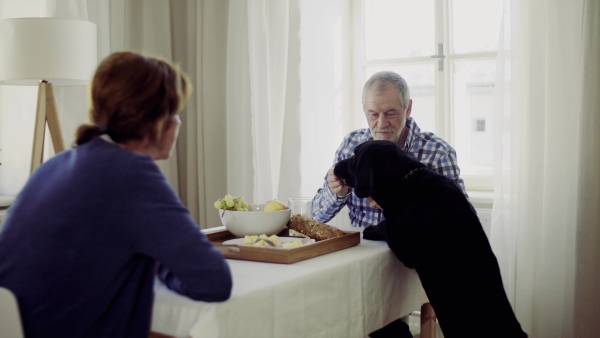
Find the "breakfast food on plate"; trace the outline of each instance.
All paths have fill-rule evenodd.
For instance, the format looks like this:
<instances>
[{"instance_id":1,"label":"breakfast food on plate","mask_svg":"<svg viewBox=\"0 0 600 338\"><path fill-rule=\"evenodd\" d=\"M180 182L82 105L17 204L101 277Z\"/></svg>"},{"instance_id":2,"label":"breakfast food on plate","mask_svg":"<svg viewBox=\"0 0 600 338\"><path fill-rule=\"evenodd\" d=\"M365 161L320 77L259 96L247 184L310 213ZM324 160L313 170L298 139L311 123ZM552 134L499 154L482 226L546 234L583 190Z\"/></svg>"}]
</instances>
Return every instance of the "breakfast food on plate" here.
<instances>
[{"instance_id":1,"label":"breakfast food on plate","mask_svg":"<svg viewBox=\"0 0 600 338\"><path fill-rule=\"evenodd\" d=\"M248 205L242 197L235 197L227 193L223 198L219 198L214 204L215 208L224 210L243 211L248 211Z\"/></svg>"},{"instance_id":2,"label":"breakfast food on plate","mask_svg":"<svg viewBox=\"0 0 600 338\"><path fill-rule=\"evenodd\" d=\"M258 240L258 235L246 235L244 239L244 244L252 244Z\"/></svg>"},{"instance_id":3,"label":"breakfast food on plate","mask_svg":"<svg viewBox=\"0 0 600 338\"><path fill-rule=\"evenodd\" d=\"M264 211L274 211L283 210L287 209L287 206L283 203L277 200L270 200L265 204Z\"/></svg>"},{"instance_id":4,"label":"breakfast food on plate","mask_svg":"<svg viewBox=\"0 0 600 338\"><path fill-rule=\"evenodd\" d=\"M274 244L267 239L258 239L256 242L252 243L251 244L251 245L256 246L272 247L276 246Z\"/></svg>"},{"instance_id":5,"label":"breakfast food on plate","mask_svg":"<svg viewBox=\"0 0 600 338\"><path fill-rule=\"evenodd\" d=\"M307 236L297 231L292 229L288 229L288 232L289 236L296 237L305 237Z\"/></svg>"},{"instance_id":6,"label":"breakfast food on plate","mask_svg":"<svg viewBox=\"0 0 600 338\"><path fill-rule=\"evenodd\" d=\"M278 236L276 235L267 236L266 234L262 234L260 235L246 235L244 239L244 244L247 244L255 246L263 246L267 247L271 246L272 247L277 246L277 245L280 241Z\"/></svg>"},{"instance_id":7,"label":"breakfast food on plate","mask_svg":"<svg viewBox=\"0 0 600 338\"><path fill-rule=\"evenodd\" d=\"M244 244L248 245L266 247L289 248L293 248L302 246L305 244L302 240L298 239L293 241L281 242L280 238L276 235L267 236L265 233L261 235L246 235L244 239ZM315 241L309 241L307 243L311 243Z\"/></svg>"},{"instance_id":8,"label":"breakfast food on plate","mask_svg":"<svg viewBox=\"0 0 600 338\"><path fill-rule=\"evenodd\" d=\"M296 240L292 242L287 242L282 244L282 248L293 248L303 246L303 242L300 240Z\"/></svg>"},{"instance_id":9,"label":"breakfast food on plate","mask_svg":"<svg viewBox=\"0 0 600 338\"><path fill-rule=\"evenodd\" d=\"M272 242L273 244L277 245L280 241L279 237L276 235L267 236L266 234L260 234L262 235L258 236L259 239L268 240Z\"/></svg>"},{"instance_id":10,"label":"breakfast food on plate","mask_svg":"<svg viewBox=\"0 0 600 338\"><path fill-rule=\"evenodd\" d=\"M334 238L339 237L344 235L344 232L332 226L319 222L312 218L302 215L297 214L292 216L289 221L287 225L288 228L294 230L312 238L318 240L322 240Z\"/></svg>"}]
</instances>

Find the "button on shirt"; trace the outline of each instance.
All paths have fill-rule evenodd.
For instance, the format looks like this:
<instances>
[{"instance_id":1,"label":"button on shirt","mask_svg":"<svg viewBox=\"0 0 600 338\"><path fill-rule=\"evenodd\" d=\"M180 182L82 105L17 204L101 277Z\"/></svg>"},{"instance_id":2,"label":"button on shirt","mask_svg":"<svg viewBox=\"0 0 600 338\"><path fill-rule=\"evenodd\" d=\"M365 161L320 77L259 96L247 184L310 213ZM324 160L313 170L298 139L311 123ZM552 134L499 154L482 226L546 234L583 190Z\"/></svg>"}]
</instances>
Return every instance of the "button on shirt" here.
<instances>
[{"instance_id":1,"label":"button on shirt","mask_svg":"<svg viewBox=\"0 0 600 338\"><path fill-rule=\"evenodd\" d=\"M456 152L447 142L430 132L422 132L416 123L412 118L408 118L406 124L409 131L404 149L412 154L431 169L456 181L467 197L464 181L459 177L460 170L457 164ZM375 225L384 220L383 210L372 208L366 198L358 198L353 192L344 197L339 197L330 190L327 183L326 175L323 187L319 189L312 203L313 216L316 220L324 223L330 221L344 206L348 207L350 221L353 227ZM336 152L334 164L352 156L356 147L360 144L373 139L369 128L354 131L347 135Z\"/></svg>"}]
</instances>

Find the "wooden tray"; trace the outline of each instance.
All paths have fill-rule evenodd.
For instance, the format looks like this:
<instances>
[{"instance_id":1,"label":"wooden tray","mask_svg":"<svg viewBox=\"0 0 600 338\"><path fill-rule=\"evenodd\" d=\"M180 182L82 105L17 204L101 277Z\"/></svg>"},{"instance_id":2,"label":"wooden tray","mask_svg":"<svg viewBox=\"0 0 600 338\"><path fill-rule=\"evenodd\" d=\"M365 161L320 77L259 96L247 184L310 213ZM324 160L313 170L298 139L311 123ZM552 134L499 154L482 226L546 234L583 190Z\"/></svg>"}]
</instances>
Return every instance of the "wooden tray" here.
<instances>
[{"instance_id":1,"label":"wooden tray","mask_svg":"<svg viewBox=\"0 0 600 338\"><path fill-rule=\"evenodd\" d=\"M238 238L225 229L224 230L207 234L206 235L210 241L222 251L226 258L244 260L274 263L289 264L315 257L354 246L360 244L360 232L348 232L344 231L345 235L340 237L324 240L308 245L290 249L261 247L229 245L222 245L223 241ZM281 236L287 236L287 228L278 235Z\"/></svg>"}]
</instances>

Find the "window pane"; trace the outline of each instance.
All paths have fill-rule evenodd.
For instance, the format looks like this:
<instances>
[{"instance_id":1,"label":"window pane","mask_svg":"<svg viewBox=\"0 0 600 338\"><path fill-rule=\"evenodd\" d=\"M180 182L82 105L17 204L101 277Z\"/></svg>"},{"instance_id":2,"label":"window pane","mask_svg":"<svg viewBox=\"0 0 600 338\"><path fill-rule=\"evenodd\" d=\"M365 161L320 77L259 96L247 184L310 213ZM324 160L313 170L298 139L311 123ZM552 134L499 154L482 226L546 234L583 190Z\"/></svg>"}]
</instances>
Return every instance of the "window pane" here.
<instances>
[{"instance_id":1,"label":"window pane","mask_svg":"<svg viewBox=\"0 0 600 338\"><path fill-rule=\"evenodd\" d=\"M429 56L434 54L435 42L434 38L435 20L434 4L433 0L365 0L365 55L367 60L422 56Z\"/></svg>"},{"instance_id":2,"label":"window pane","mask_svg":"<svg viewBox=\"0 0 600 338\"><path fill-rule=\"evenodd\" d=\"M493 51L497 50L501 24L503 4L503 0L452 0L451 4L452 40L452 49L454 53L464 53L486 51Z\"/></svg>"},{"instance_id":3,"label":"window pane","mask_svg":"<svg viewBox=\"0 0 600 338\"><path fill-rule=\"evenodd\" d=\"M494 102L495 60L483 60L478 61L457 61L452 64L452 82L454 130L454 143L461 169L466 174L477 174L483 170L491 168L493 164L493 141L492 137L493 129Z\"/></svg>"},{"instance_id":4,"label":"window pane","mask_svg":"<svg viewBox=\"0 0 600 338\"><path fill-rule=\"evenodd\" d=\"M399 74L406 80L409 87L410 95L413 102L411 116L417 123L422 131L428 131L435 132L435 82L436 62L422 64L407 64L400 66L388 66L368 67L365 69L366 77L365 81L374 73L385 70L393 71Z\"/></svg>"}]
</instances>

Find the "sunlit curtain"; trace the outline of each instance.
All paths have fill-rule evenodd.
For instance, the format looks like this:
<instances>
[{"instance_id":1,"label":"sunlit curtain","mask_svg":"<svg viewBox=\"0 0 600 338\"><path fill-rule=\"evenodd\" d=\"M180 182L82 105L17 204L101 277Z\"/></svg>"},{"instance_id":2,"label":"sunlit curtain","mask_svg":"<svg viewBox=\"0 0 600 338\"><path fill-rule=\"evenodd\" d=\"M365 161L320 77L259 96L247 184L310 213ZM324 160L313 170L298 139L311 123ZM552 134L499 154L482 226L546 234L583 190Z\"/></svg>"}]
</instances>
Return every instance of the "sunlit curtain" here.
<instances>
[{"instance_id":1,"label":"sunlit curtain","mask_svg":"<svg viewBox=\"0 0 600 338\"><path fill-rule=\"evenodd\" d=\"M578 139L580 143L579 156L577 203L576 257L575 276L575 295L573 305L573 337L590 337L596 335L600 332L600 290L596 281L600 281L600 245L600 195L600 94L600 37L600 2L593 0L586 0L584 4L583 19L582 49L584 53L582 60L583 83L580 95L574 97L581 100L581 108L582 114Z\"/></svg>"},{"instance_id":2,"label":"sunlit curtain","mask_svg":"<svg viewBox=\"0 0 600 338\"><path fill-rule=\"evenodd\" d=\"M180 65L188 74L193 87L193 92L182 115L182 126L174 155L170 160L157 162L173 187L179 195L196 221L204 228L221 225L212 203L226 191L227 184L224 170L226 166L225 155L225 69L227 14L228 1L159 1L125 0L95 1L87 0L91 19L97 23L103 34L99 39L104 45L105 56L111 52L127 50L164 58Z\"/></svg>"},{"instance_id":3,"label":"sunlit curtain","mask_svg":"<svg viewBox=\"0 0 600 338\"><path fill-rule=\"evenodd\" d=\"M248 201L264 202L275 197L286 202L289 196L313 196L321 185L328 168L332 165L334 152L342 138L353 127L350 123L354 113L351 80L351 61L352 52L350 7L352 2L339 0L335 1L298 0L282 1L257 0L253 1L231 1L229 7L227 53L227 175L229 193L242 196Z\"/></svg>"},{"instance_id":4,"label":"sunlit curtain","mask_svg":"<svg viewBox=\"0 0 600 338\"><path fill-rule=\"evenodd\" d=\"M227 178L231 194L244 197L247 202L264 201L278 197L278 188L281 180L282 158L284 146L284 129L286 117L297 116L299 89L297 85L297 76L288 76L290 70L298 74L299 61L297 41L297 12L298 2L284 0L275 2L263 0L230 2L229 11L227 47L227 96L226 119L227 132L226 136L227 148Z\"/></svg>"},{"instance_id":5,"label":"sunlit curtain","mask_svg":"<svg viewBox=\"0 0 600 338\"><path fill-rule=\"evenodd\" d=\"M600 216L598 209L600 185L598 173L600 169L600 103L598 98L600 90L600 6L596 0L574 0L570 1L514 1L506 6L502 50L499 54L495 122L499 122L495 131L495 196L492 220L491 242L500 263L506 289L520 322L531 337L592 337L600 332L599 268Z\"/></svg>"}]
</instances>

